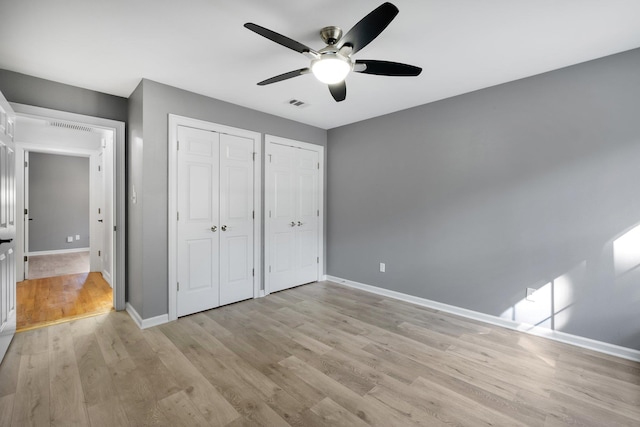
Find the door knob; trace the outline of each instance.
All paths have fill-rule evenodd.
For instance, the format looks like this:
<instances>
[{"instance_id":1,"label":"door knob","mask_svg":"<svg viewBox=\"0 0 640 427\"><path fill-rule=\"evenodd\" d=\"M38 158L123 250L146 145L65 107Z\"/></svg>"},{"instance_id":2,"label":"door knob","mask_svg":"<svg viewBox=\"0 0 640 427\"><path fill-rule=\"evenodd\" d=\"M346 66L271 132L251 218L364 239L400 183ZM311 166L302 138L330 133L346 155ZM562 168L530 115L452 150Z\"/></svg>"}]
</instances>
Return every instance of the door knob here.
<instances>
[{"instance_id":1,"label":"door knob","mask_svg":"<svg viewBox=\"0 0 640 427\"><path fill-rule=\"evenodd\" d=\"M5 243L10 243L14 240L12 239L0 239L0 244Z\"/></svg>"},{"instance_id":2,"label":"door knob","mask_svg":"<svg viewBox=\"0 0 640 427\"><path fill-rule=\"evenodd\" d=\"M224 225L222 227L221 225L221 230L223 231L227 231L227 227L228 226Z\"/></svg>"},{"instance_id":3,"label":"door knob","mask_svg":"<svg viewBox=\"0 0 640 427\"><path fill-rule=\"evenodd\" d=\"M293 220L290 224L291 227L294 227L296 225L294 221Z\"/></svg>"},{"instance_id":4,"label":"door knob","mask_svg":"<svg viewBox=\"0 0 640 427\"><path fill-rule=\"evenodd\" d=\"M297 224L298 226L302 226L304 224L302 222L298 221Z\"/></svg>"},{"instance_id":5,"label":"door knob","mask_svg":"<svg viewBox=\"0 0 640 427\"><path fill-rule=\"evenodd\" d=\"M217 230L217 225L216 227L215 225L211 227L211 231L214 232L218 231Z\"/></svg>"}]
</instances>

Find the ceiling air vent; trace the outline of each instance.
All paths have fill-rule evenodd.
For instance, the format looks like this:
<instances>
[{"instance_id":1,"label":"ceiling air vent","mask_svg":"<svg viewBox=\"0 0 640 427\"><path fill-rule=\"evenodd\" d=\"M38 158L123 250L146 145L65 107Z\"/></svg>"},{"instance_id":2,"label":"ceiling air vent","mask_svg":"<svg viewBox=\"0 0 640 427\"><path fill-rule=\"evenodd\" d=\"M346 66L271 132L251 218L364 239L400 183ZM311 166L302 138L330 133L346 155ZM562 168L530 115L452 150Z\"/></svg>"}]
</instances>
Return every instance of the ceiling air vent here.
<instances>
[{"instance_id":1,"label":"ceiling air vent","mask_svg":"<svg viewBox=\"0 0 640 427\"><path fill-rule=\"evenodd\" d=\"M295 107L299 108L303 108L308 106L308 104L302 101L296 99L292 99L288 101L287 102L287 103Z\"/></svg>"},{"instance_id":2,"label":"ceiling air vent","mask_svg":"<svg viewBox=\"0 0 640 427\"><path fill-rule=\"evenodd\" d=\"M57 122L49 122L49 125L53 127L63 128L68 129L87 132L91 132L94 130L90 127L85 126L64 122L59 122L55 121Z\"/></svg>"}]
</instances>

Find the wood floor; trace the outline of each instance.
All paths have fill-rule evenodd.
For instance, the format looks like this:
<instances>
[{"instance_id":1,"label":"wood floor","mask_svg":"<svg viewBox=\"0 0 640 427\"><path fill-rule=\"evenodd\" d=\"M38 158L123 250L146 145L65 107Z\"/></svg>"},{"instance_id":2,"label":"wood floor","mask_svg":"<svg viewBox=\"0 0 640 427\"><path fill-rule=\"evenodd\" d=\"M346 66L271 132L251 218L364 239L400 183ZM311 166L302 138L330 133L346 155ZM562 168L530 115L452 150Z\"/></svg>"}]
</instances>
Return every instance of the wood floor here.
<instances>
[{"instance_id":1,"label":"wood floor","mask_svg":"<svg viewBox=\"0 0 640 427\"><path fill-rule=\"evenodd\" d=\"M439 425L479 426L640 425L640 364L438 312L325 282L309 285L187 317L142 332L123 311L17 334L0 369L0 425L163 426L372 426Z\"/></svg>"},{"instance_id":2,"label":"wood floor","mask_svg":"<svg viewBox=\"0 0 640 427\"><path fill-rule=\"evenodd\" d=\"M17 327L19 331L29 329L72 319L110 311L113 306L113 296L112 289L99 273L94 272L53 277L23 281L18 283L16 287L17 313Z\"/></svg>"}]
</instances>

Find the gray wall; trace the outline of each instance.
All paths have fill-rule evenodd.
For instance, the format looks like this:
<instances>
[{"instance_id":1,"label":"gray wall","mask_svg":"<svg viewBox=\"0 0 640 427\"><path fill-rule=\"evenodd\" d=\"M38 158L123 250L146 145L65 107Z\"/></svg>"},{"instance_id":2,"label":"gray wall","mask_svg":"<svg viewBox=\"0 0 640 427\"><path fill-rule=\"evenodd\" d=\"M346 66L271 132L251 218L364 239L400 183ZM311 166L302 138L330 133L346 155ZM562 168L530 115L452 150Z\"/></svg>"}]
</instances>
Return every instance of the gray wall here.
<instances>
[{"instance_id":1,"label":"gray wall","mask_svg":"<svg viewBox=\"0 0 640 427\"><path fill-rule=\"evenodd\" d=\"M493 315L536 324L572 334L640 350L640 227L640 183L640 49L334 129L328 132L328 274ZM540 289L535 302L523 301L527 286ZM379 262L386 262L387 273L379 273Z\"/></svg>"},{"instance_id":2,"label":"gray wall","mask_svg":"<svg viewBox=\"0 0 640 427\"><path fill-rule=\"evenodd\" d=\"M144 319L168 313L168 271L167 267L168 253L167 219L168 195L168 113L175 114L263 133L270 134L326 146L327 131L323 130L165 85L145 79L137 90L141 91L142 103L142 120L136 118L135 124L130 114L130 134L132 138L136 128L142 127L140 149L134 148L136 142L131 138L129 178L141 183L136 185L138 200L136 207L129 204L129 230L130 240L139 238L139 242L131 242L128 256L130 269L140 268L140 275L130 275L129 288L130 302ZM130 108L139 109L138 98L130 102ZM135 176L136 171L143 171L140 177ZM141 295L141 301L137 301L137 295ZM133 188L129 183L129 192Z\"/></svg>"},{"instance_id":3,"label":"gray wall","mask_svg":"<svg viewBox=\"0 0 640 427\"><path fill-rule=\"evenodd\" d=\"M8 101L18 103L86 115L126 122L127 118L127 99L90 90L64 84L6 70L0 68L0 90Z\"/></svg>"},{"instance_id":4,"label":"gray wall","mask_svg":"<svg viewBox=\"0 0 640 427\"><path fill-rule=\"evenodd\" d=\"M85 248L90 247L89 232L90 199L89 164L89 158L31 152L29 159L29 219L29 252ZM72 236L74 240L71 244L66 241L67 236ZM75 235L80 235L80 240L75 240Z\"/></svg>"}]
</instances>

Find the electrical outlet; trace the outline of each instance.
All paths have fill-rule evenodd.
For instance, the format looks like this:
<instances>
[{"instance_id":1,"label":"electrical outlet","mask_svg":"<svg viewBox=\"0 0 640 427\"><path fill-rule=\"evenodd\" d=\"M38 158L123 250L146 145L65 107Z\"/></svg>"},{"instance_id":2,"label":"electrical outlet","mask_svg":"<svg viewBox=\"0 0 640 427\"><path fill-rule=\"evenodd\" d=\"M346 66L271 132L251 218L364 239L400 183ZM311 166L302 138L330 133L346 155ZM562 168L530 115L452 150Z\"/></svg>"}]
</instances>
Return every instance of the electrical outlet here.
<instances>
[{"instance_id":1,"label":"electrical outlet","mask_svg":"<svg viewBox=\"0 0 640 427\"><path fill-rule=\"evenodd\" d=\"M76 242L78 240L80 240L80 235L76 235L75 238Z\"/></svg>"},{"instance_id":2,"label":"electrical outlet","mask_svg":"<svg viewBox=\"0 0 640 427\"><path fill-rule=\"evenodd\" d=\"M533 288L526 288L526 300L528 301L535 302L535 293L537 289Z\"/></svg>"},{"instance_id":3,"label":"electrical outlet","mask_svg":"<svg viewBox=\"0 0 640 427\"><path fill-rule=\"evenodd\" d=\"M384 272L382 273L386 272L386 267L385 263L380 263L380 272Z\"/></svg>"},{"instance_id":4,"label":"electrical outlet","mask_svg":"<svg viewBox=\"0 0 640 427\"><path fill-rule=\"evenodd\" d=\"M69 243L73 242L73 236L67 236L67 243Z\"/></svg>"}]
</instances>

